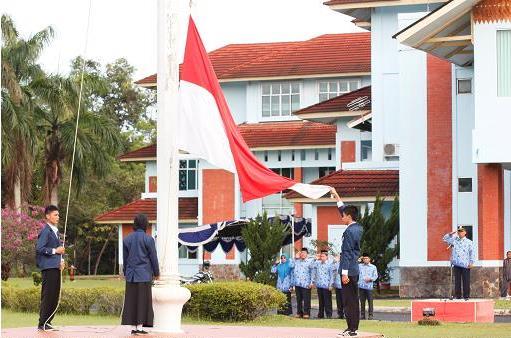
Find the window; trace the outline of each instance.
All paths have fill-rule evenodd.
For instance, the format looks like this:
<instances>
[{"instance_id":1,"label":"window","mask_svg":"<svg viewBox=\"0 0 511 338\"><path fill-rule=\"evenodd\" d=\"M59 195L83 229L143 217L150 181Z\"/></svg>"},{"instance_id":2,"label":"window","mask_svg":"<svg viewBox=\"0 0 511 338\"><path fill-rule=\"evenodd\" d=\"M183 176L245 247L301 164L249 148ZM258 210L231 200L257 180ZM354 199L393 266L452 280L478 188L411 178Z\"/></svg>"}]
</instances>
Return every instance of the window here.
<instances>
[{"instance_id":1,"label":"window","mask_svg":"<svg viewBox=\"0 0 511 338\"><path fill-rule=\"evenodd\" d=\"M330 147L328 150L328 160L332 160L332 150Z\"/></svg>"},{"instance_id":2,"label":"window","mask_svg":"<svg viewBox=\"0 0 511 338\"><path fill-rule=\"evenodd\" d=\"M295 150L292 150L291 155L292 161L295 161Z\"/></svg>"},{"instance_id":3,"label":"window","mask_svg":"<svg viewBox=\"0 0 511 338\"><path fill-rule=\"evenodd\" d=\"M182 259L197 259L198 255L197 254L197 247L194 251L188 250L187 246L181 245L179 248L179 258ZM180 223L178 226L180 229L183 228L190 228L197 227L197 224Z\"/></svg>"},{"instance_id":4,"label":"window","mask_svg":"<svg viewBox=\"0 0 511 338\"><path fill-rule=\"evenodd\" d=\"M497 89L497 96L511 96L511 30L498 30L497 33L497 82L498 82Z\"/></svg>"},{"instance_id":5,"label":"window","mask_svg":"<svg viewBox=\"0 0 511 338\"><path fill-rule=\"evenodd\" d=\"M272 171L282 176L292 179L294 179L294 168L273 168Z\"/></svg>"},{"instance_id":6,"label":"window","mask_svg":"<svg viewBox=\"0 0 511 338\"><path fill-rule=\"evenodd\" d=\"M471 225L459 225L466 229L466 237L471 240L473 241L473 226Z\"/></svg>"},{"instance_id":7,"label":"window","mask_svg":"<svg viewBox=\"0 0 511 338\"><path fill-rule=\"evenodd\" d=\"M316 161L319 160L319 150L317 149L315 149L315 153L314 157Z\"/></svg>"},{"instance_id":8,"label":"window","mask_svg":"<svg viewBox=\"0 0 511 338\"><path fill-rule=\"evenodd\" d=\"M470 79L458 79L457 82L457 93L460 94L467 94L472 93L472 80Z\"/></svg>"},{"instance_id":9,"label":"window","mask_svg":"<svg viewBox=\"0 0 511 338\"><path fill-rule=\"evenodd\" d=\"M280 162L282 159L282 151L280 150L278 150L278 161Z\"/></svg>"},{"instance_id":10,"label":"window","mask_svg":"<svg viewBox=\"0 0 511 338\"><path fill-rule=\"evenodd\" d=\"M332 173L335 172L335 167L320 167L318 168L319 172L319 178L323 177Z\"/></svg>"},{"instance_id":11,"label":"window","mask_svg":"<svg viewBox=\"0 0 511 338\"><path fill-rule=\"evenodd\" d=\"M302 149L300 154L301 160L301 161L305 161L306 159L306 153L305 149Z\"/></svg>"},{"instance_id":12,"label":"window","mask_svg":"<svg viewBox=\"0 0 511 338\"><path fill-rule=\"evenodd\" d=\"M180 160L179 179L179 190L183 191L190 190L197 190L197 160Z\"/></svg>"},{"instance_id":13,"label":"window","mask_svg":"<svg viewBox=\"0 0 511 338\"><path fill-rule=\"evenodd\" d=\"M264 151L264 161L267 162L268 162L268 151Z\"/></svg>"},{"instance_id":14,"label":"window","mask_svg":"<svg viewBox=\"0 0 511 338\"><path fill-rule=\"evenodd\" d=\"M324 101L340 95L344 93L350 92L359 88L360 86L360 80L334 80L332 81L319 82L319 102Z\"/></svg>"},{"instance_id":15,"label":"window","mask_svg":"<svg viewBox=\"0 0 511 338\"><path fill-rule=\"evenodd\" d=\"M291 116L291 112L299 109L300 105L300 87L299 83L283 82L285 83L268 83L262 85L262 117L268 117Z\"/></svg>"},{"instance_id":16,"label":"window","mask_svg":"<svg viewBox=\"0 0 511 338\"><path fill-rule=\"evenodd\" d=\"M458 178L458 191L461 192L472 192L472 178Z\"/></svg>"},{"instance_id":17,"label":"window","mask_svg":"<svg viewBox=\"0 0 511 338\"><path fill-rule=\"evenodd\" d=\"M361 143L361 161L371 161L372 159L372 141L370 140L362 140Z\"/></svg>"}]
</instances>

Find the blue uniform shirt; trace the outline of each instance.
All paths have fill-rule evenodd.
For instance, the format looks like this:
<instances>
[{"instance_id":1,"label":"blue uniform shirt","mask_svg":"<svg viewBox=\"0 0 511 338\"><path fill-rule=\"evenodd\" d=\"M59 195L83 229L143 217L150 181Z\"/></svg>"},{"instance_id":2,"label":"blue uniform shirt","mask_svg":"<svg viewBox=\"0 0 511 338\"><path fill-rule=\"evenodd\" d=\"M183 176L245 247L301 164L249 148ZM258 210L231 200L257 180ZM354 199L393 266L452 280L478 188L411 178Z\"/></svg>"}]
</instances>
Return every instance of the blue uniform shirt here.
<instances>
[{"instance_id":1,"label":"blue uniform shirt","mask_svg":"<svg viewBox=\"0 0 511 338\"><path fill-rule=\"evenodd\" d=\"M313 276L313 282L317 288L327 289L332 287L334 280L332 263L327 261L323 263L323 262L319 260L314 263Z\"/></svg>"},{"instance_id":2,"label":"blue uniform shirt","mask_svg":"<svg viewBox=\"0 0 511 338\"><path fill-rule=\"evenodd\" d=\"M372 264L366 264L362 263L360 264L359 265L359 276L358 287L362 289L371 290L373 289L374 283L374 282L378 277L376 266ZM369 278L372 279L368 282L365 281L365 278Z\"/></svg>"},{"instance_id":3,"label":"blue uniform shirt","mask_svg":"<svg viewBox=\"0 0 511 338\"><path fill-rule=\"evenodd\" d=\"M338 289L342 289L341 275L340 266L340 262L335 262L333 265L334 281L333 286Z\"/></svg>"},{"instance_id":4,"label":"blue uniform shirt","mask_svg":"<svg viewBox=\"0 0 511 338\"><path fill-rule=\"evenodd\" d=\"M271 272L277 274L277 283L276 288L281 291L284 292L289 292L291 287L292 287L292 278L293 274L294 262L291 260L289 260L290 267L291 269L287 275L283 278L279 277L277 273L277 266L279 265L273 265L271 269Z\"/></svg>"},{"instance_id":5,"label":"blue uniform shirt","mask_svg":"<svg viewBox=\"0 0 511 338\"><path fill-rule=\"evenodd\" d=\"M307 288L310 286L312 279L312 274L314 266L314 260L308 259L303 260L298 258L294 263L293 275L293 279L292 284L298 287Z\"/></svg>"},{"instance_id":6,"label":"blue uniform shirt","mask_svg":"<svg viewBox=\"0 0 511 338\"><path fill-rule=\"evenodd\" d=\"M452 246L451 261L452 265L459 267L466 268L470 265L474 263L474 250L472 241L466 237L462 238L450 234L446 234L443 238L445 242Z\"/></svg>"}]
</instances>

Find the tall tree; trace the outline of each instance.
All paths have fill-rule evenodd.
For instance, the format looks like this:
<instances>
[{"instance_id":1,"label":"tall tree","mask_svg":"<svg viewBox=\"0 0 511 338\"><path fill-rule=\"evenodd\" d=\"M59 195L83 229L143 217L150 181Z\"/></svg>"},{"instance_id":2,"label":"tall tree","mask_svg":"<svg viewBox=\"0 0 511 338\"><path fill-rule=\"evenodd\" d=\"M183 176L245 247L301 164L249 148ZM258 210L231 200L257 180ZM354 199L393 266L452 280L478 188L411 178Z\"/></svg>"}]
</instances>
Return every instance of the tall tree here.
<instances>
[{"instance_id":1,"label":"tall tree","mask_svg":"<svg viewBox=\"0 0 511 338\"><path fill-rule=\"evenodd\" d=\"M52 75L34 84L33 89L40 101L36 114L38 123L38 128L44 135L44 202L57 205L59 201L58 188L62 181L63 167L65 163L70 165L72 161L75 131L78 110L79 90L79 84L71 78L58 75ZM121 145L121 139L117 127L108 117L88 111L81 105L80 117L76 143L76 151L73 177L78 193L86 180L86 169L90 167L95 175L101 176L105 175L113 157L118 153Z\"/></svg>"},{"instance_id":2,"label":"tall tree","mask_svg":"<svg viewBox=\"0 0 511 338\"><path fill-rule=\"evenodd\" d=\"M6 15L2 15L1 21L2 37L2 54L1 58L2 66L1 86L2 90L2 118L2 168L4 179L4 195L8 206L18 209L20 205L26 203L31 192L32 168L36 151L36 133L33 115L36 105L32 88L33 82L44 78L45 76L37 61L44 48L51 40L53 36L53 30L50 26L35 34L27 40L20 38L19 34L12 19Z\"/></svg>"},{"instance_id":3,"label":"tall tree","mask_svg":"<svg viewBox=\"0 0 511 338\"><path fill-rule=\"evenodd\" d=\"M383 210L383 204L384 200L381 197L377 197L372 211L370 214L367 209L360 222L364 229L361 241L361 252L368 254L371 258L378 271L380 281L385 282L389 280L389 270L388 265L397 255L399 251L399 244L391 244L397 237L399 233L399 201L396 196L389 216L385 217Z\"/></svg>"}]
</instances>

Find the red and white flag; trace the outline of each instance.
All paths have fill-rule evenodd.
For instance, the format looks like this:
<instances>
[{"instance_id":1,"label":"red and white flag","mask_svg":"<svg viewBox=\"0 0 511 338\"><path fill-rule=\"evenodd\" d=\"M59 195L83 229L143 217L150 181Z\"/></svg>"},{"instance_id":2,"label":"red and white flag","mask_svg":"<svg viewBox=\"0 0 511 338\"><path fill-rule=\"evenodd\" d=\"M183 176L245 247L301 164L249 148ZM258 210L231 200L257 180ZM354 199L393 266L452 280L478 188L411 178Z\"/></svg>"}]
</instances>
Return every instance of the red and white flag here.
<instances>
[{"instance_id":1,"label":"red and white flag","mask_svg":"<svg viewBox=\"0 0 511 338\"><path fill-rule=\"evenodd\" d=\"M185 52L180 81L179 96L178 148L205 160L215 166L237 174L243 201L247 201L267 196L286 189L292 189L309 198L318 199L330 191L329 186L303 184L277 174L259 162L250 150L240 133L233 119L217 78L192 18L190 16Z\"/></svg>"}]
</instances>

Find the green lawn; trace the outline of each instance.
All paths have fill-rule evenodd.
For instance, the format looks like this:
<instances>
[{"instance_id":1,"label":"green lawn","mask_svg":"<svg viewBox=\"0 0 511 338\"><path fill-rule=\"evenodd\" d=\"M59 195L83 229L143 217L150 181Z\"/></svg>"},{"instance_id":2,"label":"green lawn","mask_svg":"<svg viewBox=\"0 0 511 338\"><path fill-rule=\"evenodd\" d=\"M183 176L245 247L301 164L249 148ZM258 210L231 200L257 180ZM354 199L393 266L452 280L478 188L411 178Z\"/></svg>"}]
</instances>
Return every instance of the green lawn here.
<instances>
[{"instance_id":1,"label":"green lawn","mask_svg":"<svg viewBox=\"0 0 511 338\"><path fill-rule=\"evenodd\" d=\"M457 324L453 323L445 324L435 327L424 327L411 323L401 323L374 321L361 321L360 331L366 331L382 333L387 337L398 338L501 338L509 336L510 324ZM225 323L202 321L190 318L184 318L183 324L216 325L257 326L282 327L314 327L340 329L345 329L345 321L335 320L302 320L276 315L262 317L252 322L232 323ZM86 316L57 314L53 322L57 326L76 325L119 325L120 321L119 317L109 316ZM18 313L2 309L2 328L8 328L34 326L37 322L38 315L34 313Z\"/></svg>"},{"instance_id":2,"label":"green lawn","mask_svg":"<svg viewBox=\"0 0 511 338\"><path fill-rule=\"evenodd\" d=\"M113 278L101 279L97 278L93 279L85 278L76 279L72 283L68 279L63 282L63 288L81 288L88 287L92 288L99 287L113 287L124 288L125 281L119 278ZM25 288L33 287L34 286L32 278L9 278L7 282L2 281L2 286L7 286Z\"/></svg>"}]
</instances>

